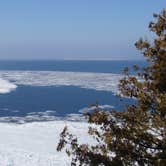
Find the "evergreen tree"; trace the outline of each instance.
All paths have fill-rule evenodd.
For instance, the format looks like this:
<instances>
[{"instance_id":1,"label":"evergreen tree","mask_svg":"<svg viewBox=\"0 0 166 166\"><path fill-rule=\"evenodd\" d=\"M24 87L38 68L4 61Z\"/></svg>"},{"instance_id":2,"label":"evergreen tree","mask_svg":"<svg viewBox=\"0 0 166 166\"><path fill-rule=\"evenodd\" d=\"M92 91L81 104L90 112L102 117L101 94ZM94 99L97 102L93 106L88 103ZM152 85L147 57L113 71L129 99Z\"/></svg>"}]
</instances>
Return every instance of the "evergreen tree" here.
<instances>
[{"instance_id":1,"label":"evergreen tree","mask_svg":"<svg viewBox=\"0 0 166 166\"><path fill-rule=\"evenodd\" d=\"M61 134L61 138L57 150L63 149L67 143L71 147L65 150L70 155L72 155L72 161L71 165L88 165L92 166L101 165L109 166L116 165L157 165L166 166L166 11L164 10L159 14L154 14L155 22L151 22L149 25L150 30L155 33L155 39L151 43L146 40L141 39L135 44L138 49L142 51L148 62L147 66L143 68L139 68L135 64L134 69L138 75L136 76L131 75L129 70L126 67L124 79L120 80L119 87L121 95L136 99L137 104L126 106L123 112L113 111L110 112L98 109L97 106L95 111L86 114L89 123L95 123L97 127L89 127L88 133L95 138L98 144L91 146L93 145L78 144L77 138L68 132L67 128L66 126Z\"/></svg>"}]
</instances>

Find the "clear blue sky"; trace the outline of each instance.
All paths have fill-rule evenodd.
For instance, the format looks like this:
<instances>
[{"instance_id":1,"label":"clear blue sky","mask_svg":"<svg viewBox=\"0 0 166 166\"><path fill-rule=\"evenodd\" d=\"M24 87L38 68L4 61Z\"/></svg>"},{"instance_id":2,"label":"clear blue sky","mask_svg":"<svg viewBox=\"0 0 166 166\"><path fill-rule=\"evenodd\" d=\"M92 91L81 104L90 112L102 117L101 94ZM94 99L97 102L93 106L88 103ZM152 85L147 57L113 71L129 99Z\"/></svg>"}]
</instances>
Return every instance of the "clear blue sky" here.
<instances>
[{"instance_id":1,"label":"clear blue sky","mask_svg":"<svg viewBox=\"0 0 166 166\"><path fill-rule=\"evenodd\" d=\"M153 35L148 32L148 24L152 19L152 15L154 12L159 13L166 5L166 1L162 0L2 0L0 3L0 59L138 59L142 57L133 45L138 38L144 36L150 37Z\"/></svg>"}]
</instances>

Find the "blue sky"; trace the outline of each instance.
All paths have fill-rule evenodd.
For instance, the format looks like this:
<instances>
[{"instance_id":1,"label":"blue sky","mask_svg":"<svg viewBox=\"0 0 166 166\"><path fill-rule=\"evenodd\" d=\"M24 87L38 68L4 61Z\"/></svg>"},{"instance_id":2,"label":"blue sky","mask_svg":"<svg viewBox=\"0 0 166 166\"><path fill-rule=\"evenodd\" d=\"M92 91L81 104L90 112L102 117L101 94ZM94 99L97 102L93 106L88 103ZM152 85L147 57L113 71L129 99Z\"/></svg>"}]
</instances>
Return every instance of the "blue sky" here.
<instances>
[{"instance_id":1,"label":"blue sky","mask_svg":"<svg viewBox=\"0 0 166 166\"><path fill-rule=\"evenodd\" d=\"M54 0L2 0L0 3L0 59L84 59L142 59L140 52L135 49L134 42L141 37L146 37L150 38L154 35L148 32L148 23L153 19L152 14L160 12L165 7L166 3L164 0L141 0L137 1L131 0Z\"/></svg>"}]
</instances>

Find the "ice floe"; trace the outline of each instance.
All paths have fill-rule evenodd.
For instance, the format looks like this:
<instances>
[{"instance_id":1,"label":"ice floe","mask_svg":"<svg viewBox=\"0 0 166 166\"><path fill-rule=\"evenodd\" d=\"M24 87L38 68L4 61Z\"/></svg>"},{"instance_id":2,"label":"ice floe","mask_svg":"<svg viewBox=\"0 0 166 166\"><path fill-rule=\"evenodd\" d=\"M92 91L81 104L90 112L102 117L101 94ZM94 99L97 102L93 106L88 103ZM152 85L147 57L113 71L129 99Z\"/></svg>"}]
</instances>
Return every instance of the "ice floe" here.
<instances>
[{"instance_id":1,"label":"ice floe","mask_svg":"<svg viewBox=\"0 0 166 166\"><path fill-rule=\"evenodd\" d=\"M0 78L0 94L3 94L11 92L11 91L16 89L18 87L16 85L12 83L7 80L5 80Z\"/></svg>"},{"instance_id":2,"label":"ice floe","mask_svg":"<svg viewBox=\"0 0 166 166\"><path fill-rule=\"evenodd\" d=\"M106 110L110 110L114 108L114 106L108 105L97 105L99 106L95 106L85 107L79 110L78 112L83 113L89 112L94 110L98 108L99 109Z\"/></svg>"},{"instance_id":3,"label":"ice floe","mask_svg":"<svg viewBox=\"0 0 166 166\"><path fill-rule=\"evenodd\" d=\"M117 93L118 89L118 84L119 80L124 76L119 74L105 73L101 73L81 72L71 72L51 71L0 71L0 77L2 81L2 83L0 83L0 88L4 89L3 87L10 87L10 90L9 88L5 91L1 90L1 92L8 92L13 89L18 85L41 86L75 86L83 88L98 90L103 91L110 91L114 93ZM6 81L3 80L8 80Z\"/></svg>"},{"instance_id":4,"label":"ice floe","mask_svg":"<svg viewBox=\"0 0 166 166\"><path fill-rule=\"evenodd\" d=\"M37 122L48 121L63 120L72 121L76 122L76 121L80 122L84 122L88 120L85 119L84 113L93 111L94 110L97 108L104 110L111 111L114 107L110 105L98 105L97 107L95 106L85 107L78 110L78 113L74 113L66 114L66 115L62 117L63 116L57 116L56 111L57 110L48 110L41 112L40 111L36 112L29 112L24 116L18 116L18 114L17 113L21 111L17 110L11 110L7 108L1 109L3 111L8 111L10 115L10 111L12 113L15 113L15 115L12 114L12 116L1 116L0 119L0 124L1 122L8 123L14 123L21 124L31 122Z\"/></svg>"}]
</instances>

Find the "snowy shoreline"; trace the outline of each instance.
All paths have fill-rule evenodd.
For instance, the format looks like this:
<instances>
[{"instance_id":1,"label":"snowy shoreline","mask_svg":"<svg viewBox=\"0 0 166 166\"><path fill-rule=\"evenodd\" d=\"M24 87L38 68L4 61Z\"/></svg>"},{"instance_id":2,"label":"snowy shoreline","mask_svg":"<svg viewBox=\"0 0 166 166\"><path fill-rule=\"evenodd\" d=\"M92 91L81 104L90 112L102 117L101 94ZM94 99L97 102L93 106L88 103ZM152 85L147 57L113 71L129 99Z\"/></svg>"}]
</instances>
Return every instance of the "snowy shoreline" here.
<instances>
[{"instance_id":1,"label":"snowy shoreline","mask_svg":"<svg viewBox=\"0 0 166 166\"><path fill-rule=\"evenodd\" d=\"M44 122L35 122L22 124L6 123L0 123L0 165L3 166L22 166L20 165L29 166L60 166L58 165L65 166L70 165L70 159L65 152L57 152L56 149L59 139L59 135L63 128L67 125L70 132L78 136L78 141L81 143L89 143L89 142L93 143L94 140L90 137L89 137L87 132L89 124L85 122L80 122L62 121L58 121Z\"/></svg>"}]
</instances>

